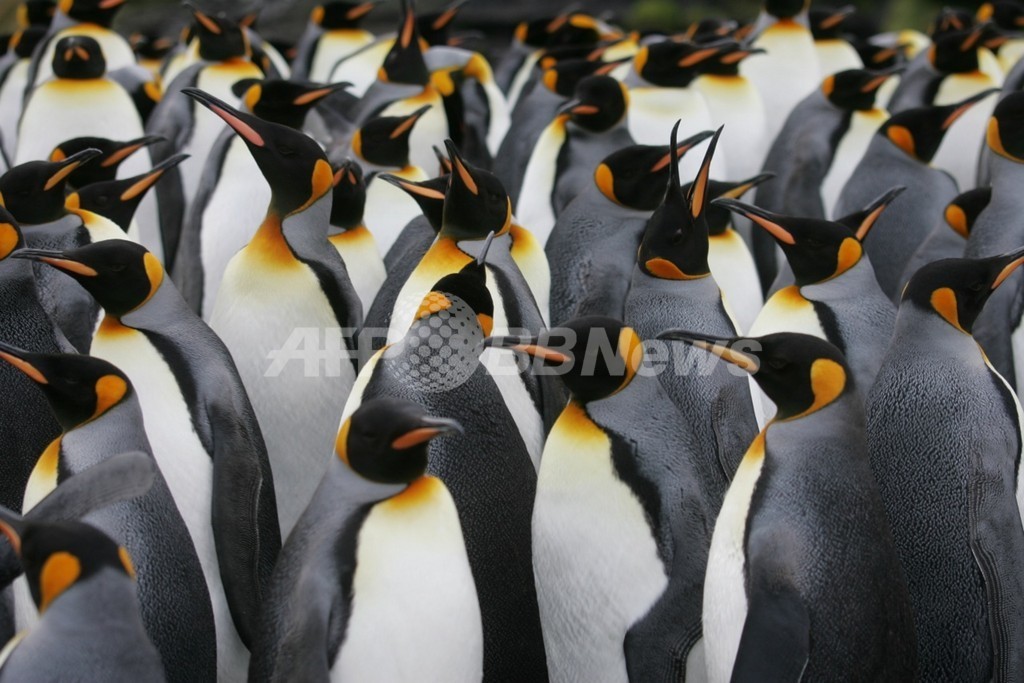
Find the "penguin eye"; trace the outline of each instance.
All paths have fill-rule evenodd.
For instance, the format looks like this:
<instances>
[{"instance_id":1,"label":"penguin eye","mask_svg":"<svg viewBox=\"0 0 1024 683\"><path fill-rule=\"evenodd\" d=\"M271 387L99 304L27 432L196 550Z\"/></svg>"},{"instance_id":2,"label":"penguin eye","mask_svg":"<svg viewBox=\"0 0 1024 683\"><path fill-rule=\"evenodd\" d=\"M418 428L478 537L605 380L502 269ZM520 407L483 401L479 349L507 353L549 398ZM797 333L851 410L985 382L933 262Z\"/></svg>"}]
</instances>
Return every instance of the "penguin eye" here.
<instances>
[{"instance_id":1,"label":"penguin eye","mask_svg":"<svg viewBox=\"0 0 1024 683\"><path fill-rule=\"evenodd\" d=\"M280 146L279 151L282 156L288 157L292 157L295 155L295 151L291 147L285 146Z\"/></svg>"},{"instance_id":2,"label":"penguin eye","mask_svg":"<svg viewBox=\"0 0 1024 683\"><path fill-rule=\"evenodd\" d=\"M814 238L810 238L806 240L807 246L813 249L817 249L822 247L823 243L819 240Z\"/></svg>"},{"instance_id":3,"label":"penguin eye","mask_svg":"<svg viewBox=\"0 0 1024 683\"><path fill-rule=\"evenodd\" d=\"M788 367L789 363L787 360L780 358L771 358L767 360L769 367L775 370L782 370Z\"/></svg>"},{"instance_id":4,"label":"penguin eye","mask_svg":"<svg viewBox=\"0 0 1024 683\"><path fill-rule=\"evenodd\" d=\"M979 293L984 290L985 286L986 286L984 282L980 281L974 281L967 287L970 291L975 293Z\"/></svg>"},{"instance_id":5,"label":"penguin eye","mask_svg":"<svg viewBox=\"0 0 1024 683\"><path fill-rule=\"evenodd\" d=\"M128 264L121 263L117 264L110 265L110 271L116 273L120 273L126 270Z\"/></svg>"}]
</instances>

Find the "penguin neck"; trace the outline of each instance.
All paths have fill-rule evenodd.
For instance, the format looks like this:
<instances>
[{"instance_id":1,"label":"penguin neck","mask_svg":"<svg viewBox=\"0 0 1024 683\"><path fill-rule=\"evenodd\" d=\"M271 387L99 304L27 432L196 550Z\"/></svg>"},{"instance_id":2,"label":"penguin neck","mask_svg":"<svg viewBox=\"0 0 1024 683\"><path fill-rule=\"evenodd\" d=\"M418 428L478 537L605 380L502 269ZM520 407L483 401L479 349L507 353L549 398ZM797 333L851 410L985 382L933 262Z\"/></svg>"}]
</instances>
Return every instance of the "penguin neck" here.
<instances>
[{"instance_id":1,"label":"penguin neck","mask_svg":"<svg viewBox=\"0 0 1024 683\"><path fill-rule=\"evenodd\" d=\"M167 330L171 321L178 321L195 316L171 281L170 277L165 275L162 281L150 298L139 306L118 318L109 314L105 315L99 330L116 333L126 328L157 331Z\"/></svg>"},{"instance_id":2,"label":"penguin neck","mask_svg":"<svg viewBox=\"0 0 1024 683\"><path fill-rule=\"evenodd\" d=\"M273 200L263 221L245 249L246 254L265 263L280 266L294 266L298 263L297 248L299 243L307 240L327 237L330 223L329 218L331 195L327 192L308 206L297 211L283 216L275 207Z\"/></svg>"},{"instance_id":3,"label":"penguin neck","mask_svg":"<svg viewBox=\"0 0 1024 683\"><path fill-rule=\"evenodd\" d=\"M703 302L717 301L721 299L721 291L714 277L710 273L706 276L687 280L671 280L652 276L643 271L639 266L635 266L632 280L634 284L652 292L664 293L682 301Z\"/></svg>"},{"instance_id":4,"label":"penguin neck","mask_svg":"<svg viewBox=\"0 0 1024 683\"><path fill-rule=\"evenodd\" d=\"M919 358L952 357L960 359L971 359L982 364L984 357L984 352L972 335L956 328L933 311L922 310L917 304L911 301L904 301L900 306L897 314L892 344L893 348L902 353L910 353Z\"/></svg>"},{"instance_id":5,"label":"penguin neck","mask_svg":"<svg viewBox=\"0 0 1024 683\"><path fill-rule=\"evenodd\" d=\"M814 283L802 285L799 288L802 295L809 300L822 301L853 297L862 298L865 292L876 290L881 293L874 270L868 259L866 253L862 253L857 262L852 266L838 275L826 280Z\"/></svg>"},{"instance_id":6,"label":"penguin neck","mask_svg":"<svg viewBox=\"0 0 1024 683\"><path fill-rule=\"evenodd\" d=\"M862 400L858 392L846 388L841 395L831 402L806 415L783 418L775 418L768 423L759 437L763 439L769 458L782 456L798 461L815 457L816 453L807 449L804 435L808 429L820 434L829 434L832 438L839 439L855 444L863 441L866 423ZM783 444L795 444L797 448L785 448Z\"/></svg>"},{"instance_id":7,"label":"penguin neck","mask_svg":"<svg viewBox=\"0 0 1024 683\"><path fill-rule=\"evenodd\" d=\"M1015 196L1024 183L1024 164L1004 157L996 153L992 153L989 157L991 184L993 188L993 196L997 197L1005 192L1007 196Z\"/></svg>"},{"instance_id":8,"label":"penguin neck","mask_svg":"<svg viewBox=\"0 0 1024 683\"><path fill-rule=\"evenodd\" d=\"M134 583L126 574L114 568L104 567L94 574L70 587L63 593L57 596L41 616L41 625L50 619L61 624L78 624L83 631L98 633L108 633L107 628L116 628L122 635L126 624L140 633L144 633L138 600Z\"/></svg>"},{"instance_id":9,"label":"penguin neck","mask_svg":"<svg viewBox=\"0 0 1024 683\"><path fill-rule=\"evenodd\" d=\"M400 494L408 486L400 484L387 484L375 482L364 478L336 457L332 457L327 469L325 479L330 481L331 490L337 492L339 499L352 504L371 504Z\"/></svg>"}]
</instances>

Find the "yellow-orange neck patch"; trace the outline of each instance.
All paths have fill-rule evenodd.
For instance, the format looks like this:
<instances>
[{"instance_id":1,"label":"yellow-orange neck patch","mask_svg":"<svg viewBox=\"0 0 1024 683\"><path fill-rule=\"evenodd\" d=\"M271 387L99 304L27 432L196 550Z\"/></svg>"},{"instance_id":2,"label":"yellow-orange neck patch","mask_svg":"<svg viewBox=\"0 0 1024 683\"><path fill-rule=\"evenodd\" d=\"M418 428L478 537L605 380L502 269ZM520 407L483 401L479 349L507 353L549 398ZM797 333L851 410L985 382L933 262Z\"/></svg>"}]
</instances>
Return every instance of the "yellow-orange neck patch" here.
<instances>
[{"instance_id":1,"label":"yellow-orange neck patch","mask_svg":"<svg viewBox=\"0 0 1024 683\"><path fill-rule=\"evenodd\" d=\"M67 552L55 552L46 560L40 573L39 581L40 593L40 612L45 611L52 602L76 582L81 573L81 564L77 557Z\"/></svg>"},{"instance_id":2,"label":"yellow-orange neck patch","mask_svg":"<svg viewBox=\"0 0 1024 683\"><path fill-rule=\"evenodd\" d=\"M950 288L944 287L934 291L931 296L930 302L934 310L945 320L956 329L962 332L967 333L961 325L959 321L957 298L955 292Z\"/></svg>"}]
</instances>

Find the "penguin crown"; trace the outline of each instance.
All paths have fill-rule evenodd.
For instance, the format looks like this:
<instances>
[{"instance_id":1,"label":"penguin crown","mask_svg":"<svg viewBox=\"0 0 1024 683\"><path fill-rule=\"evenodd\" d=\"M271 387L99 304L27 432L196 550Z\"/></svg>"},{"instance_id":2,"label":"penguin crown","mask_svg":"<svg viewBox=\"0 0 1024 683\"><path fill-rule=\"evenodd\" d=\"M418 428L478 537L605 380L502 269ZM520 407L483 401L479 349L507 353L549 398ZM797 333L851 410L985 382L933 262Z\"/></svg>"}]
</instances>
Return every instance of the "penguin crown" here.
<instances>
[{"instance_id":1,"label":"penguin crown","mask_svg":"<svg viewBox=\"0 0 1024 683\"><path fill-rule=\"evenodd\" d=\"M90 23L109 28L121 7L127 0L60 0L58 7L68 17L80 23Z\"/></svg>"},{"instance_id":2,"label":"penguin crown","mask_svg":"<svg viewBox=\"0 0 1024 683\"><path fill-rule=\"evenodd\" d=\"M453 167L446 190L443 209L442 232L447 236L457 240L462 239L478 240L486 238L491 231L500 237L511 229L512 215L511 201L502 183L494 174L471 165L463 158L451 140L446 140L446 145Z\"/></svg>"},{"instance_id":3,"label":"penguin crown","mask_svg":"<svg viewBox=\"0 0 1024 683\"><path fill-rule=\"evenodd\" d=\"M401 14L395 41L385 58L378 74L378 79L384 82L426 86L431 78L423 57L421 41L418 29L414 7L411 0L403 0Z\"/></svg>"},{"instance_id":4,"label":"penguin crown","mask_svg":"<svg viewBox=\"0 0 1024 683\"><path fill-rule=\"evenodd\" d=\"M904 290L901 305L911 304L922 310L936 314L956 329L970 335L974 323L992 293L1007 280L1024 261L1024 248L997 256L977 259L960 258L939 260L925 265L914 274Z\"/></svg>"},{"instance_id":5,"label":"penguin crown","mask_svg":"<svg viewBox=\"0 0 1024 683\"><path fill-rule=\"evenodd\" d=\"M334 0L315 7L311 15L311 21L327 31L358 28L362 21L376 7L376 2L351 2L343 0Z\"/></svg>"},{"instance_id":6,"label":"penguin crown","mask_svg":"<svg viewBox=\"0 0 1024 683\"><path fill-rule=\"evenodd\" d=\"M933 38L933 44L929 47L928 58L934 68L943 73L966 73L976 71L979 65L977 49L985 46L984 42L993 38L994 27L989 29L989 25L979 25L968 29L945 32Z\"/></svg>"},{"instance_id":7,"label":"penguin crown","mask_svg":"<svg viewBox=\"0 0 1024 683\"><path fill-rule=\"evenodd\" d=\"M14 33L9 40L8 47L19 59L26 59L31 57L37 47L46 35L47 31L46 26L29 26Z\"/></svg>"},{"instance_id":8,"label":"penguin crown","mask_svg":"<svg viewBox=\"0 0 1024 683\"><path fill-rule=\"evenodd\" d=\"M641 48L634 60L634 66L638 74L646 81L656 86L678 88L686 87L714 63L714 59L719 52L719 47L712 45L703 45L686 41L665 40L647 45Z\"/></svg>"},{"instance_id":9,"label":"penguin crown","mask_svg":"<svg viewBox=\"0 0 1024 683\"><path fill-rule=\"evenodd\" d=\"M106 569L111 569L134 580L135 574L128 551L119 546L108 536L94 527L78 521L49 522L33 521L13 522L7 514L0 521L0 530L8 539L18 554L34 600L41 613L45 612L65 591Z\"/></svg>"},{"instance_id":10,"label":"penguin crown","mask_svg":"<svg viewBox=\"0 0 1024 683\"><path fill-rule=\"evenodd\" d=\"M69 208L76 208L96 213L112 221L127 233L131 226L136 210L148 191L163 177L167 170L176 166L190 156L186 154L177 154L170 157L149 171L129 178L104 181L89 184L67 197L64 204Z\"/></svg>"},{"instance_id":11,"label":"penguin crown","mask_svg":"<svg viewBox=\"0 0 1024 683\"><path fill-rule=\"evenodd\" d=\"M740 63L750 56L764 54L765 50L750 45L733 39L709 41L701 41L695 38L693 42L715 49L715 53L702 62L701 72L705 74L725 76L734 76L739 74Z\"/></svg>"},{"instance_id":12,"label":"penguin crown","mask_svg":"<svg viewBox=\"0 0 1024 683\"><path fill-rule=\"evenodd\" d=\"M391 168L403 169L409 165L409 142L412 131L418 122L432 105L426 105L405 116L378 116L365 123L357 132L352 141L353 151L371 164Z\"/></svg>"},{"instance_id":13,"label":"penguin crown","mask_svg":"<svg viewBox=\"0 0 1024 683\"><path fill-rule=\"evenodd\" d=\"M422 38L431 46L448 44L450 29L460 10L470 0L455 0L455 1L436 11L418 16L417 25Z\"/></svg>"},{"instance_id":14,"label":"penguin crown","mask_svg":"<svg viewBox=\"0 0 1024 683\"><path fill-rule=\"evenodd\" d=\"M978 21L992 21L998 28L1010 31L1018 31L1024 28L1024 7L1014 0L996 0L992 2L985 2L978 10L977 17Z\"/></svg>"},{"instance_id":15,"label":"penguin crown","mask_svg":"<svg viewBox=\"0 0 1024 683\"><path fill-rule=\"evenodd\" d=\"M56 2L53 0L25 0L18 8L17 15L19 26L24 27L48 27L56 11Z\"/></svg>"},{"instance_id":16,"label":"penguin crown","mask_svg":"<svg viewBox=\"0 0 1024 683\"><path fill-rule=\"evenodd\" d=\"M1024 163L1024 122L1021 117L1024 116L1024 92L1018 91L1006 95L997 104L989 121L986 136L986 142L990 149L998 155L1018 163Z\"/></svg>"},{"instance_id":17,"label":"penguin crown","mask_svg":"<svg viewBox=\"0 0 1024 683\"><path fill-rule=\"evenodd\" d=\"M330 222L332 226L347 229L355 228L362 224L366 199L366 186L362 170L357 162L347 159L334 169L331 216Z\"/></svg>"},{"instance_id":18,"label":"penguin crown","mask_svg":"<svg viewBox=\"0 0 1024 683\"><path fill-rule=\"evenodd\" d=\"M60 39L55 48L52 66L54 74L59 78L66 79L93 79L100 78L106 73L106 60L99 44L93 37L78 35L74 35Z\"/></svg>"},{"instance_id":19,"label":"penguin crown","mask_svg":"<svg viewBox=\"0 0 1024 683\"><path fill-rule=\"evenodd\" d=\"M86 149L58 162L34 161L16 166L0 177L0 203L19 223L32 225L51 222L59 219L65 214L64 205L64 190L68 176L83 164L97 157L101 153L94 149Z\"/></svg>"},{"instance_id":20,"label":"penguin crown","mask_svg":"<svg viewBox=\"0 0 1024 683\"><path fill-rule=\"evenodd\" d=\"M812 7L809 11L809 22L814 40L834 39L842 37L845 21L856 11L852 6L838 8Z\"/></svg>"},{"instance_id":21,"label":"penguin crown","mask_svg":"<svg viewBox=\"0 0 1024 683\"><path fill-rule=\"evenodd\" d=\"M553 373L561 378L575 400L585 403L606 398L622 390L632 382L644 359L643 344L636 332L620 321L602 316L587 316L570 320L561 326L542 332L537 338L509 336L487 338L485 346L515 350L534 359L533 370L538 373Z\"/></svg>"},{"instance_id":22,"label":"penguin crown","mask_svg":"<svg viewBox=\"0 0 1024 683\"><path fill-rule=\"evenodd\" d=\"M395 398L376 398L362 404L343 424L337 437L335 449L339 459L358 475L370 481L385 484L409 484L424 475L427 465L428 445L431 440L446 434L463 431L461 425L454 420L432 416L420 405L407 400Z\"/></svg>"},{"instance_id":23,"label":"penguin crown","mask_svg":"<svg viewBox=\"0 0 1024 683\"><path fill-rule=\"evenodd\" d=\"M865 111L873 109L875 105L875 99L879 89L896 71L873 71L862 69L850 69L826 77L822 82L821 89L826 98L835 106L845 111Z\"/></svg>"},{"instance_id":24,"label":"penguin crown","mask_svg":"<svg viewBox=\"0 0 1024 683\"><path fill-rule=\"evenodd\" d=\"M199 55L204 61L219 62L235 59L252 57L252 49L241 20L230 18L223 13L208 14L186 2L185 6L190 8L193 13L192 29L198 44Z\"/></svg>"},{"instance_id":25,"label":"penguin crown","mask_svg":"<svg viewBox=\"0 0 1024 683\"><path fill-rule=\"evenodd\" d=\"M550 91L564 97L574 97L579 84L587 77L595 75L605 75L619 63L607 63L597 60L581 57L577 58L560 59L552 63L543 58L539 61L544 70L541 79L542 84Z\"/></svg>"},{"instance_id":26,"label":"penguin crown","mask_svg":"<svg viewBox=\"0 0 1024 683\"><path fill-rule=\"evenodd\" d=\"M723 339L683 330L669 330L658 335L659 339L685 342L711 353L751 374L778 409L776 420L790 420L807 416L834 402L853 388L853 380L843 354L831 343L813 336L795 333L780 333L758 337Z\"/></svg>"},{"instance_id":27,"label":"penguin crown","mask_svg":"<svg viewBox=\"0 0 1024 683\"><path fill-rule=\"evenodd\" d=\"M627 88L616 79L605 75L592 75L584 78L577 84L573 99L560 108L559 112L568 115L575 124L591 132L599 133L609 130L625 118L629 99Z\"/></svg>"},{"instance_id":28,"label":"penguin crown","mask_svg":"<svg viewBox=\"0 0 1024 683\"><path fill-rule=\"evenodd\" d=\"M808 10L810 4L810 0L765 0L764 5L764 11L770 15L779 19L790 19L795 17Z\"/></svg>"}]
</instances>

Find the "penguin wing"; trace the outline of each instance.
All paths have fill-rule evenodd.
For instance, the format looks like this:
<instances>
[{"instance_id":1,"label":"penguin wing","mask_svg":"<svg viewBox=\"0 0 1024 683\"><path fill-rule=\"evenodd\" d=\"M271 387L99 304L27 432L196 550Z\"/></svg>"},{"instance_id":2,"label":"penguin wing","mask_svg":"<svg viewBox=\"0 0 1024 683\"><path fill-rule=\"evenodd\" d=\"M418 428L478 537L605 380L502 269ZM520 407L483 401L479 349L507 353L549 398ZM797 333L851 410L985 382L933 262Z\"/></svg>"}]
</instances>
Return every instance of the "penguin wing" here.
<instances>
[{"instance_id":1,"label":"penguin wing","mask_svg":"<svg viewBox=\"0 0 1024 683\"><path fill-rule=\"evenodd\" d=\"M757 434L757 423L748 386L745 381L738 382L726 380L721 383L720 392L712 401L712 422L717 448L718 462L727 480L731 481L747 449Z\"/></svg>"},{"instance_id":2,"label":"penguin wing","mask_svg":"<svg viewBox=\"0 0 1024 683\"><path fill-rule=\"evenodd\" d=\"M92 512L112 504L143 495L148 492L156 479L157 467L152 455L139 451L113 456L66 479L37 504L26 516L30 519L51 521L73 521L81 519Z\"/></svg>"},{"instance_id":3,"label":"penguin wing","mask_svg":"<svg viewBox=\"0 0 1024 683\"><path fill-rule=\"evenodd\" d=\"M810 639L810 620L808 610L796 590L780 575L773 580L764 579L748 587L748 610L731 679L733 683L760 683L764 681L800 681L808 663Z\"/></svg>"}]
</instances>

